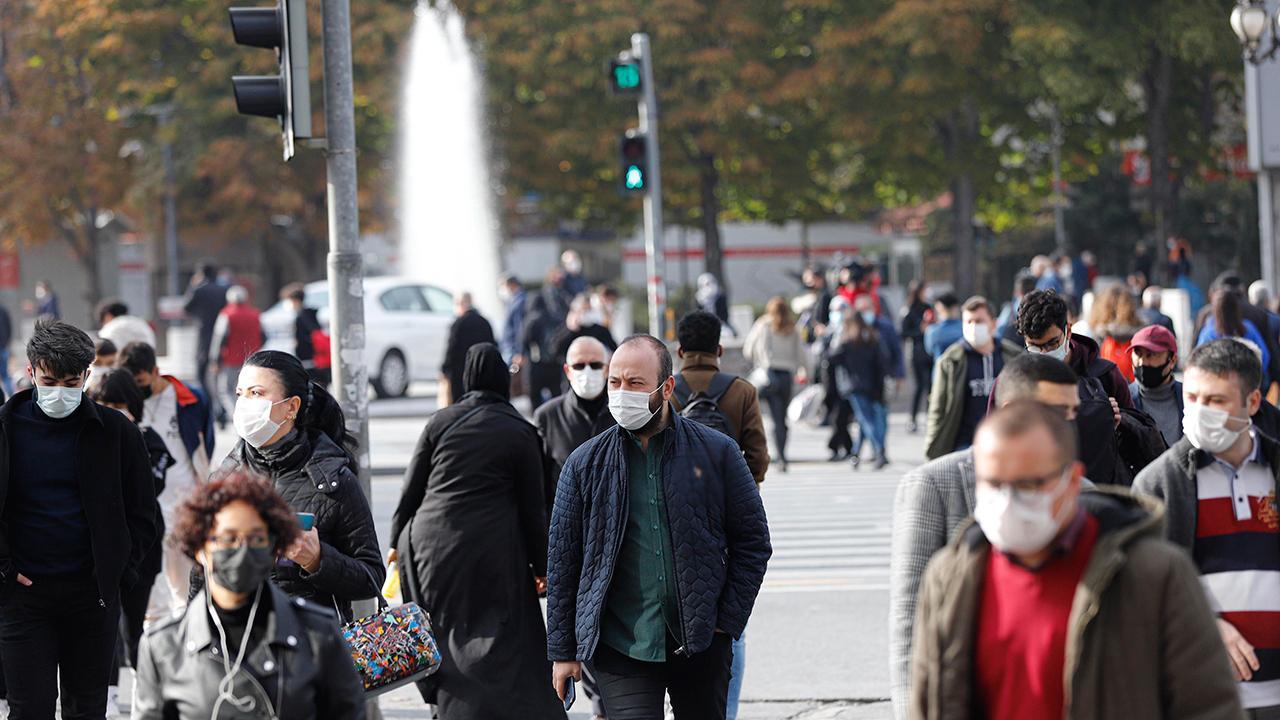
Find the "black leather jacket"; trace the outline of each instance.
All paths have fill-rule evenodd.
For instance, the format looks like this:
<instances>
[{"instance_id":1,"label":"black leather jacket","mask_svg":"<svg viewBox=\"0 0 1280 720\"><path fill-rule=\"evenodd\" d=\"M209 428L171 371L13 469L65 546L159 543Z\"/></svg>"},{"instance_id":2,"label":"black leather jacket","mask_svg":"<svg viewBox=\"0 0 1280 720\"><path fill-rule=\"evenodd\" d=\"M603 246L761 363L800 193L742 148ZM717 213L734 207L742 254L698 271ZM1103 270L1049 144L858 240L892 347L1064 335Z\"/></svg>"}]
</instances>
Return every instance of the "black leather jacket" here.
<instances>
[{"instance_id":1,"label":"black leather jacket","mask_svg":"<svg viewBox=\"0 0 1280 720\"><path fill-rule=\"evenodd\" d=\"M264 635L247 651L241 668L236 674L232 694L240 698L253 698L253 710L241 712L228 702L223 702L215 719L238 718L293 720L362 720L365 716L365 695L347 646L340 634L332 611L299 599L292 599L269 583L272 606ZM225 667L217 637L212 630L204 592L199 593L183 615L157 625L143 639L138 663L133 716L134 720L207 720L212 717ZM276 688L269 697L264 685Z\"/></svg>"}]
</instances>

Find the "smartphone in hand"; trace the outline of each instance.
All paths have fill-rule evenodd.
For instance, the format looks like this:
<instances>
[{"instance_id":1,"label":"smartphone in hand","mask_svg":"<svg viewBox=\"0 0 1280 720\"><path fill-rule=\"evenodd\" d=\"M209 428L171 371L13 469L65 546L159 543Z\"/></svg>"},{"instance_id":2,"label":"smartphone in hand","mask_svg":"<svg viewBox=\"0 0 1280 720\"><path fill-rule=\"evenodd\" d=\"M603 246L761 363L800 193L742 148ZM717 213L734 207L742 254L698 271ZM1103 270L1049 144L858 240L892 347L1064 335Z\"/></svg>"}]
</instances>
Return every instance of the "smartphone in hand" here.
<instances>
[{"instance_id":1,"label":"smartphone in hand","mask_svg":"<svg viewBox=\"0 0 1280 720\"><path fill-rule=\"evenodd\" d=\"M305 532L310 531L314 527L316 515L309 513L299 512L295 513L301 529Z\"/></svg>"},{"instance_id":2,"label":"smartphone in hand","mask_svg":"<svg viewBox=\"0 0 1280 720\"><path fill-rule=\"evenodd\" d=\"M567 713L571 709L576 699L576 681L571 677L566 680L566 690L564 698L564 709Z\"/></svg>"}]
</instances>

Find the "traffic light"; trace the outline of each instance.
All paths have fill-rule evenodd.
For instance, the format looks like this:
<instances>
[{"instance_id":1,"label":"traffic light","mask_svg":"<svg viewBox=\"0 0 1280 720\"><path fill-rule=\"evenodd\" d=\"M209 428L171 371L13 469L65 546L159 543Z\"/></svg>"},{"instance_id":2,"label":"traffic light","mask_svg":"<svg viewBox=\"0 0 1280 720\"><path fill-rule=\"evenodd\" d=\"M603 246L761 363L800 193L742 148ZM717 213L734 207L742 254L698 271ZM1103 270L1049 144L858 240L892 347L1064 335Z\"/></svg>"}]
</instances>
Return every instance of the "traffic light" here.
<instances>
[{"instance_id":1,"label":"traffic light","mask_svg":"<svg viewBox=\"0 0 1280 720\"><path fill-rule=\"evenodd\" d=\"M294 154L295 138L309 138L311 134L310 84L307 33L306 0L277 0L275 7L231 7L229 13L233 34L237 44L276 50L279 67L278 75L256 76L233 76L232 80L238 111L243 114L277 118L281 122L284 160L289 160Z\"/></svg>"},{"instance_id":2,"label":"traffic light","mask_svg":"<svg viewBox=\"0 0 1280 720\"><path fill-rule=\"evenodd\" d=\"M608 72L610 83L610 90L613 95L638 95L642 90L642 72L639 60L632 58L629 53L623 53L609 62Z\"/></svg>"},{"instance_id":3,"label":"traffic light","mask_svg":"<svg viewBox=\"0 0 1280 720\"><path fill-rule=\"evenodd\" d=\"M623 193L644 193L648 191L649 177L646 136L635 129L630 129L620 139L621 179L621 188Z\"/></svg>"}]
</instances>

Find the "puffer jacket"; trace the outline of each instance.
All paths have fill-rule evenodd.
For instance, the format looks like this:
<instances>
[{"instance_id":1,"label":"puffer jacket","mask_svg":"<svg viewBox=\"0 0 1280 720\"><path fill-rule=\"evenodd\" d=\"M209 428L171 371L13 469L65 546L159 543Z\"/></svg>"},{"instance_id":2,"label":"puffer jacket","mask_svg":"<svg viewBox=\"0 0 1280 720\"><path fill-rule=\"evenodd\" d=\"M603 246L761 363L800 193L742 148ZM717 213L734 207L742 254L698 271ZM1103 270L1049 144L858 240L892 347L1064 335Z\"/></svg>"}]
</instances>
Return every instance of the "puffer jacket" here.
<instances>
[{"instance_id":1,"label":"puffer jacket","mask_svg":"<svg viewBox=\"0 0 1280 720\"><path fill-rule=\"evenodd\" d=\"M1199 720L1241 720L1243 715L1223 644L1192 560L1182 550L1160 538L1163 510L1159 502L1116 488L1100 487L1079 497L1080 504L1100 525L1094 549L1075 592L1069 617L1064 662L1064 719L1157 720L1164 718L1195 718ZM970 520L960 526L952 543L933 557L922 581L913 643L910 716L914 720L965 720L982 716L975 691L977 623L990 546L979 526Z\"/></svg>"},{"instance_id":2,"label":"puffer jacket","mask_svg":"<svg viewBox=\"0 0 1280 720\"><path fill-rule=\"evenodd\" d=\"M277 564L271 575L275 583L290 596L304 598L326 607L337 608L344 622L352 618L351 601L376 597L385 579L385 573L370 507L349 464L349 457L326 434L318 433L294 433L278 442L279 450L265 454L240 441L218 471L226 473L243 467L270 478L274 486L295 512L314 514L321 547L321 563L317 572L309 574L293 563Z\"/></svg>"},{"instance_id":3,"label":"puffer jacket","mask_svg":"<svg viewBox=\"0 0 1280 720\"><path fill-rule=\"evenodd\" d=\"M763 580L771 548L763 504L753 478L738 447L731 439L694 421L685 420L668 407L671 423L663 437L662 483L670 531L681 622L678 653L687 656L707 650L717 629L737 638L744 629ZM616 426L589 441L568 458L559 481L550 532L548 610L548 658L553 661L590 660L596 649L603 610L628 515L628 432Z\"/></svg>"},{"instance_id":4,"label":"puffer jacket","mask_svg":"<svg viewBox=\"0 0 1280 720\"><path fill-rule=\"evenodd\" d=\"M357 720L366 717L363 689L347 646L338 631L332 611L299 599L292 600L268 583L272 609L266 625L266 637L260 638L246 651L244 663L235 676L232 692L236 697L254 699L254 710L239 713L229 702L223 702L216 717L288 720ZM218 636L212 631L204 592L199 593L180 617L162 622L149 631L141 645L132 718L136 720L182 719L191 720L209 718L218 702L219 685L226 673ZM267 679L275 691L268 696L263 684Z\"/></svg>"}]
</instances>

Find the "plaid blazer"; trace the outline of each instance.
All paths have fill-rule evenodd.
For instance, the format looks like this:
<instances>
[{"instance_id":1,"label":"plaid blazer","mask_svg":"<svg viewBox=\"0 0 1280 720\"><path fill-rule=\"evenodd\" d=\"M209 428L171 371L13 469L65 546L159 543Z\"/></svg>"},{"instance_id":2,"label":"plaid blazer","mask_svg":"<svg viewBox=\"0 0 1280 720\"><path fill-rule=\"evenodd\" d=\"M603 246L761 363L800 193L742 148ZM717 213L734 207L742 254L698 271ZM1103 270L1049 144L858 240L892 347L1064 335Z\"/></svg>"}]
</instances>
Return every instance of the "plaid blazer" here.
<instances>
[{"instance_id":1,"label":"plaid blazer","mask_svg":"<svg viewBox=\"0 0 1280 720\"><path fill-rule=\"evenodd\" d=\"M909 696L910 667L913 626L915 622L918 590L926 567L933 554L946 546L961 523L972 514L975 503L975 481L972 450L965 450L946 455L912 470L900 481L895 494L893 516L890 565L890 636L889 640L891 689L895 718L906 719Z\"/></svg>"}]
</instances>

